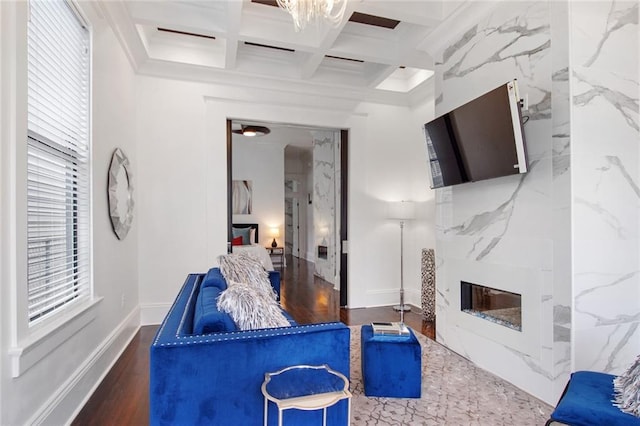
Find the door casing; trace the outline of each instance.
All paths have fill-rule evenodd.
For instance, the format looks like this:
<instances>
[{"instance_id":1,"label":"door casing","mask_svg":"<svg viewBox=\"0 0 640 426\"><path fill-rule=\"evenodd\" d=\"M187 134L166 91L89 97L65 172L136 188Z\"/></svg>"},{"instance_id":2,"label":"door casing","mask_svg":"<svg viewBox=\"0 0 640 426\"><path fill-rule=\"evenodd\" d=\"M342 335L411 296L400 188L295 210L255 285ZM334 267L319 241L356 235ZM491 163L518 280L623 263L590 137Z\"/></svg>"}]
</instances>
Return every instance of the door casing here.
<instances>
[{"instance_id":1,"label":"door casing","mask_svg":"<svg viewBox=\"0 0 640 426\"><path fill-rule=\"evenodd\" d=\"M347 129L340 129L340 162L341 166L340 181L341 190L340 193L340 243L338 244L340 253L340 279L339 302L341 307L346 307L348 304L348 187L348 174L349 156L348 158L349 133ZM232 153L233 149L232 132L232 120L227 118L227 216L228 238L227 245L229 253L231 250L232 230L233 217L232 214Z\"/></svg>"}]
</instances>

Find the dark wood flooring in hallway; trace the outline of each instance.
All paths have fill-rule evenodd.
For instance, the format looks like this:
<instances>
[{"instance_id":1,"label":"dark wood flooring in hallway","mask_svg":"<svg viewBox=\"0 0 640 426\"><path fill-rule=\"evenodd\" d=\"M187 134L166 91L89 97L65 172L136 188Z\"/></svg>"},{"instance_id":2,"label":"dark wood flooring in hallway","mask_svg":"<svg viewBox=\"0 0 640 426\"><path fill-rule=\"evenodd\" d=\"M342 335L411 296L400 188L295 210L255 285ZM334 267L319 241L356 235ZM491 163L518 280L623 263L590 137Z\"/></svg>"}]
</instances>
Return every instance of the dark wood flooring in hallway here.
<instances>
[{"instance_id":1,"label":"dark wood flooring in hallway","mask_svg":"<svg viewBox=\"0 0 640 426\"><path fill-rule=\"evenodd\" d=\"M73 422L72 426L97 425L147 425L149 417L149 348L158 326L143 326L139 331ZM339 295L331 284L313 275L313 263L288 257L286 268L281 269L282 277L281 303L298 323L305 324L339 320L348 325L361 325L376 321L399 321L399 314L391 306L355 309L340 309L339 304ZM435 335L435 327L433 323L423 321L419 309L415 308L405 314L405 323L415 330L433 339Z\"/></svg>"}]
</instances>

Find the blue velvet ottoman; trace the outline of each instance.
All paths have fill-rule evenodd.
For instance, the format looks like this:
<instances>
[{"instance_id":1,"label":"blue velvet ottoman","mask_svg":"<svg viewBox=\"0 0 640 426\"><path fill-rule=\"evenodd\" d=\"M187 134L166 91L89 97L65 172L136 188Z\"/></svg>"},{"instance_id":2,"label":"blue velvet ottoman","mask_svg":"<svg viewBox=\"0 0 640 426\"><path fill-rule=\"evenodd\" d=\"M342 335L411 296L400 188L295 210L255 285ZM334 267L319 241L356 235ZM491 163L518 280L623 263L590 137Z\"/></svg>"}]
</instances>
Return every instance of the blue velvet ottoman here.
<instances>
[{"instance_id":1,"label":"blue velvet ottoman","mask_svg":"<svg viewBox=\"0 0 640 426\"><path fill-rule=\"evenodd\" d=\"M408 398L421 398L421 347L412 330L408 336L374 335L371 325L362 325L361 330L361 365L365 396Z\"/></svg>"}]
</instances>

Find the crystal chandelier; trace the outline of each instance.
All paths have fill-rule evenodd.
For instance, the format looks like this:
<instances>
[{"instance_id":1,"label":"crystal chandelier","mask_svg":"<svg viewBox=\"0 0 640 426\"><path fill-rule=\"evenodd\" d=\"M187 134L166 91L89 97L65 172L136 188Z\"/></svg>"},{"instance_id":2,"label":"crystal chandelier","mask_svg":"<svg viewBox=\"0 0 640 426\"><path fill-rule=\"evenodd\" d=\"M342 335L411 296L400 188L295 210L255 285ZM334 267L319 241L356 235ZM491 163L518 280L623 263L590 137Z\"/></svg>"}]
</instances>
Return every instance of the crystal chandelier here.
<instances>
[{"instance_id":1,"label":"crystal chandelier","mask_svg":"<svg viewBox=\"0 0 640 426\"><path fill-rule=\"evenodd\" d=\"M295 30L299 31L305 28L306 24L313 19L323 18L329 22L335 27L342 21L345 11L347 0L277 0L278 5L292 16L294 22Z\"/></svg>"}]
</instances>

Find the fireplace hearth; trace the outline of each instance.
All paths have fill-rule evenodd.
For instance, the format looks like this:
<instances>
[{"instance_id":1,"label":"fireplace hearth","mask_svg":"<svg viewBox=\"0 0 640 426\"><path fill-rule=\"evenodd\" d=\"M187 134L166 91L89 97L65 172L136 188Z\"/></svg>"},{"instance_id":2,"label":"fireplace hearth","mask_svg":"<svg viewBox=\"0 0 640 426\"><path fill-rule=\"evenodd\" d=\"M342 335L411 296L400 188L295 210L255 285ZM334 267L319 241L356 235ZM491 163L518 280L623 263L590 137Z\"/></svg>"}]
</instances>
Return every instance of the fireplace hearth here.
<instances>
[{"instance_id":1,"label":"fireplace hearth","mask_svg":"<svg viewBox=\"0 0 640 426\"><path fill-rule=\"evenodd\" d=\"M518 331L522 331L522 322L521 295L516 293L509 292L477 284L461 281L461 310L466 313L486 320Z\"/></svg>"}]
</instances>

